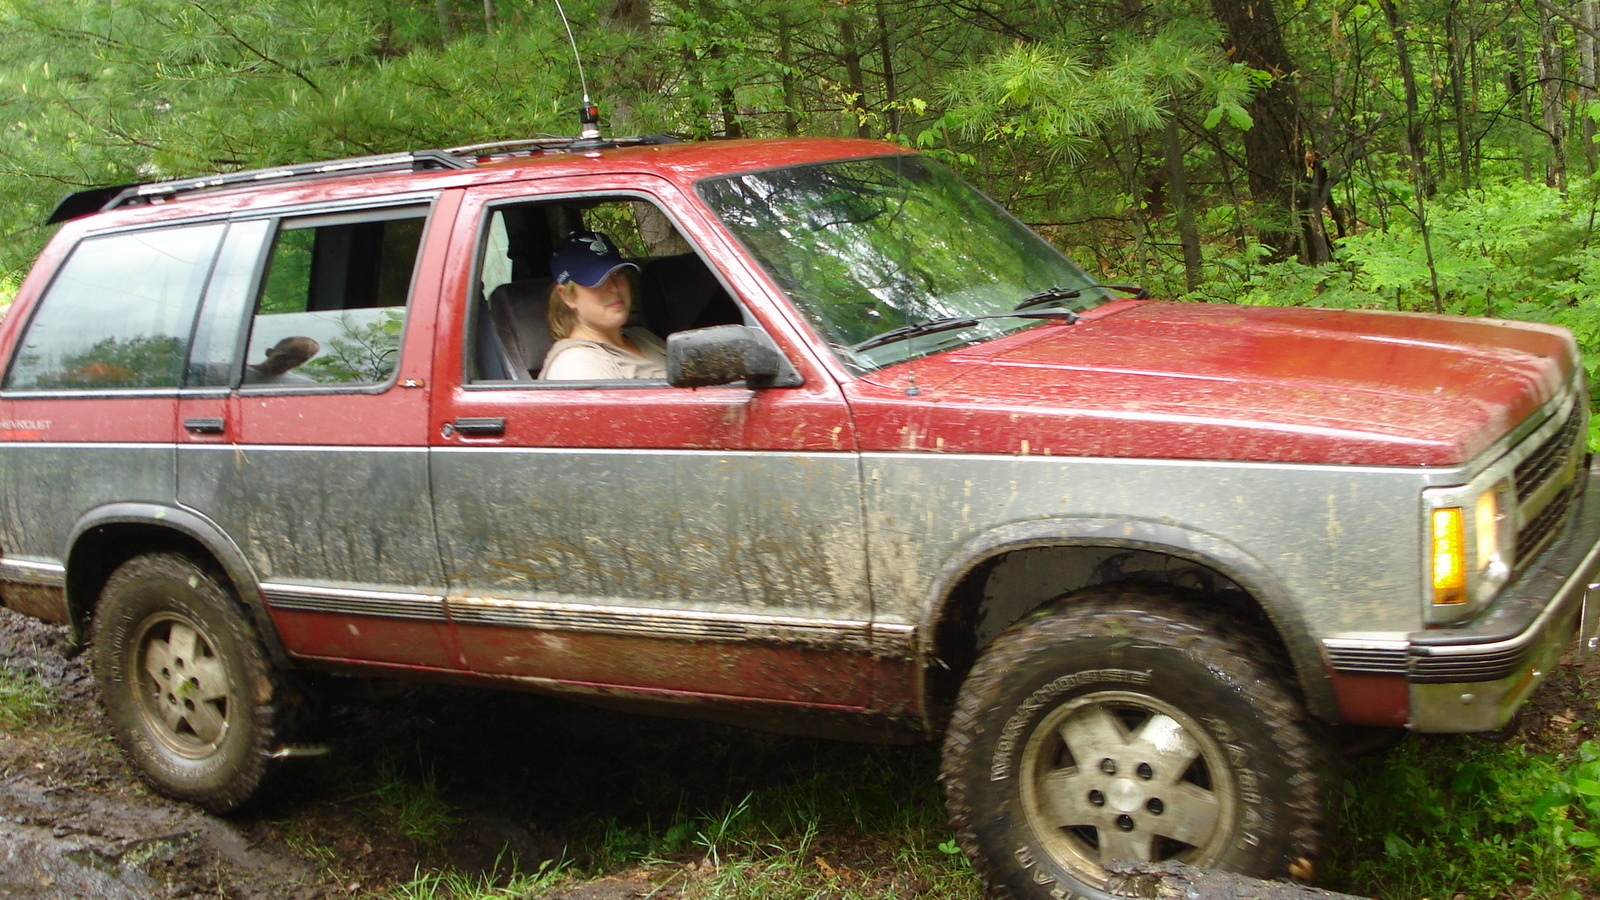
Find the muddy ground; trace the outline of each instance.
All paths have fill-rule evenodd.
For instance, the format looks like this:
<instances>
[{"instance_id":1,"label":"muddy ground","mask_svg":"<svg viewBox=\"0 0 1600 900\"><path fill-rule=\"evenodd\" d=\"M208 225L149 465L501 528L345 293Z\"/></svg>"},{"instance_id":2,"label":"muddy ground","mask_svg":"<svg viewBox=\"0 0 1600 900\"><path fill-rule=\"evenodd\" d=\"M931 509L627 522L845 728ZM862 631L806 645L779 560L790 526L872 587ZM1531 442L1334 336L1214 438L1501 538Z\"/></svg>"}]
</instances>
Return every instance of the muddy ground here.
<instances>
[{"instance_id":1,"label":"muddy ground","mask_svg":"<svg viewBox=\"0 0 1600 900\"><path fill-rule=\"evenodd\" d=\"M476 875L506 871L511 859L525 874L556 860L605 876L568 880L542 895L545 900L668 899L707 865L705 851L685 842L652 865L605 864L607 849L638 850L638 834L739 805L742 797L831 770L881 769L908 772L906 805L936 806L936 758L931 747L881 748L762 734L713 724L630 716L526 694L333 680L325 719L328 756L301 765L281 795L223 819L161 797L146 789L109 737L86 656L74 656L64 631L0 608L0 667L28 673L47 686L55 701L27 728L0 727L0 898L221 898L251 900L378 896L422 873L446 867ZM861 870L907 899L926 895L926 888L896 871L894 845L858 839L822 850L816 865Z\"/></svg>"},{"instance_id":2,"label":"muddy ground","mask_svg":"<svg viewBox=\"0 0 1600 900\"><path fill-rule=\"evenodd\" d=\"M626 716L527 695L439 688L373 689L356 681L335 683L328 711L330 756L303 766L282 796L224 819L150 793L110 741L84 656L74 656L63 631L0 609L0 666L43 682L55 699L28 728L0 728L0 898L227 898L231 900L371 897L437 866L490 873L513 856L523 872L573 854L574 843L585 843L590 854L609 840L596 829L626 834L695 810L725 808L752 790L813 776L820 766L851 765L864 753L889 754L886 765L925 771L930 791L935 765L930 748L882 749L757 734L713 725ZM1564 665L1535 698L1520 738L1552 751L1600 735L1594 688L1600 668ZM671 859L553 888L547 900L670 899L705 860L687 851ZM896 878L892 845L837 848L856 867ZM429 819L429 797L446 800L449 819ZM890 894L929 896L913 879ZM435 785L438 791L415 791L418 783Z\"/></svg>"}]
</instances>

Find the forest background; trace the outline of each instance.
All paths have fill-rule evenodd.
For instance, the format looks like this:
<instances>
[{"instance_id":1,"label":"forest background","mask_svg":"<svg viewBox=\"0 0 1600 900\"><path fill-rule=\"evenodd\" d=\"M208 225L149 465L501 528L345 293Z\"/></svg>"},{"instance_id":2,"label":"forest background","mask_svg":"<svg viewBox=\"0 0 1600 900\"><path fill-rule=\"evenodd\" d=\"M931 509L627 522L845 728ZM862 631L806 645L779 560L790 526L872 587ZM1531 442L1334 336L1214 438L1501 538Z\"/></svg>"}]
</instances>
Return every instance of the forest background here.
<instances>
[{"instance_id":1,"label":"forest background","mask_svg":"<svg viewBox=\"0 0 1600 900\"><path fill-rule=\"evenodd\" d=\"M1142 283L1156 296L1198 300L1428 310L1558 322L1574 329L1600 375L1600 295L1597 3L1590 0L570 0L566 0L566 11L609 134L664 133L696 139L795 134L847 134L895 140L943 158L1106 281ZM63 194L84 187L576 130L581 82L554 0L0 0L0 305L50 233L41 223Z\"/></svg>"}]
</instances>

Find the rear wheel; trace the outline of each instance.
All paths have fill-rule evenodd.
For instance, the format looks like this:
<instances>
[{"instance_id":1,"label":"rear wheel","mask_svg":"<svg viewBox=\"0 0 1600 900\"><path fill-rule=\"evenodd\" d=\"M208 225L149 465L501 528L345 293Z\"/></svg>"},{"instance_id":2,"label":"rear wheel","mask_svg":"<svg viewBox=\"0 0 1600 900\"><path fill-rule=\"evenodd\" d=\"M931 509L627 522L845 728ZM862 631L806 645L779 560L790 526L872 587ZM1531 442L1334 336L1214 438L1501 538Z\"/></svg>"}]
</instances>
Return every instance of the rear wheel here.
<instances>
[{"instance_id":1,"label":"rear wheel","mask_svg":"<svg viewBox=\"0 0 1600 900\"><path fill-rule=\"evenodd\" d=\"M232 810L254 795L276 765L270 754L287 740L287 723L299 701L281 673L274 669L245 613L224 580L183 554L156 553L136 557L121 565L106 582L92 623L95 669L103 702L118 739L145 778L160 792L220 813Z\"/></svg>"},{"instance_id":2,"label":"rear wheel","mask_svg":"<svg viewBox=\"0 0 1600 900\"><path fill-rule=\"evenodd\" d=\"M1073 596L1019 624L997 639L970 673L946 738L942 776L959 841L997 894L1021 898L1104 897L1105 866L1115 859L1143 862L1174 860L1262 877L1281 876L1299 861L1315 858L1322 822L1323 745L1300 704L1255 643L1233 633L1235 623L1177 598L1145 589L1112 587Z\"/></svg>"}]
</instances>

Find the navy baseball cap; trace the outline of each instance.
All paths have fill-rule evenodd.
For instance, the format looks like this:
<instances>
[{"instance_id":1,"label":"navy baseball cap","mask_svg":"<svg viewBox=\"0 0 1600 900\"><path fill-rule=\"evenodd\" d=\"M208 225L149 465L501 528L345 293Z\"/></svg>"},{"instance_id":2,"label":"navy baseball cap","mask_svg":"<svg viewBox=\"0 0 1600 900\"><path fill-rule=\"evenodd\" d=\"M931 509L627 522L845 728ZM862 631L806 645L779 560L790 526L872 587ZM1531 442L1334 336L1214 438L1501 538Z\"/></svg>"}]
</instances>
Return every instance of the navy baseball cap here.
<instances>
[{"instance_id":1,"label":"navy baseball cap","mask_svg":"<svg viewBox=\"0 0 1600 900\"><path fill-rule=\"evenodd\" d=\"M551 272L556 282L562 284L572 281L587 287L597 287L618 269L628 266L637 270L638 266L623 260L617 248L608 236L595 232L576 232L560 243L551 255Z\"/></svg>"}]
</instances>

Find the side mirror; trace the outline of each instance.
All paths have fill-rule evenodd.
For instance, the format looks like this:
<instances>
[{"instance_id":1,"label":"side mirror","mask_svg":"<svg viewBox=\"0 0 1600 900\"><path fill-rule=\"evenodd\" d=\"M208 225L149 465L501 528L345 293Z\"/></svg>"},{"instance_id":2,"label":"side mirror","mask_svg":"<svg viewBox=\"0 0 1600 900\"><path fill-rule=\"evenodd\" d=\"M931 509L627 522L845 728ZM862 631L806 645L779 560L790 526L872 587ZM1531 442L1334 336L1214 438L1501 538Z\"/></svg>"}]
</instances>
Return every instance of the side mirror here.
<instances>
[{"instance_id":1,"label":"side mirror","mask_svg":"<svg viewBox=\"0 0 1600 900\"><path fill-rule=\"evenodd\" d=\"M721 385L743 381L753 388L799 386L801 378L769 337L762 330L742 325L719 325L670 334L667 341L667 380L673 387L697 387Z\"/></svg>"}]
</instances>

